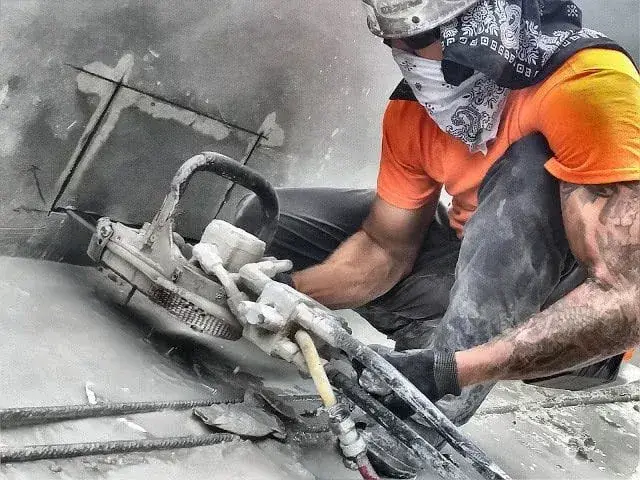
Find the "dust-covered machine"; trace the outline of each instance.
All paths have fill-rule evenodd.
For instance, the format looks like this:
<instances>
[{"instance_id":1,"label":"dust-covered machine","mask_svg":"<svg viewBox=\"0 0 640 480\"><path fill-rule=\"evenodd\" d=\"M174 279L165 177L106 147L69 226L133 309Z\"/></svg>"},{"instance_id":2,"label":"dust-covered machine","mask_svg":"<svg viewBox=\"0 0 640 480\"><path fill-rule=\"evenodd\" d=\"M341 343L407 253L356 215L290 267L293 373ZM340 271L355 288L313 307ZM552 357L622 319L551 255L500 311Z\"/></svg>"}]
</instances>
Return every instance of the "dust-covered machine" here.
<instances>
[{"instance_id":1,"label":"dust-covered machine","mask_svg":"<svg viewBox=\"0 0 640 480\"><path fill-rule=\"evenodd\" d=\"M354 460L365 478L376 478L367 459L367 445L357 430L348 410L335 396L334 387L371 415L415 456L427 462L446 478L466 477L457 466L432 446L412 428L393 414L339 370L331 371L328 377L315 345L321 342L335 356L357 361L377 375L420 415L429 426L446 440L486 478L504 479L509 477L468 439L418 390L377 353L351 335L341 318L318 303L287 285L273 280L274 275L292 269L290 260L264 257L265 251L275 232L279 216L277 195L272 187L255 172L226 156L211 152L204 152L186 161L178 170L171 183L169 192L154 219L137 230L104 217L99 219L88 249L89 256L96 262L109 269L173 315L179 321L200 332L229 340L245 337L266 353L293 363L312 377L328 413L332 429L338 438L345 457ZM206 228L199 243L190 246L173 230L176 208L193 175L201 171L210 172L235 182L254 192L262 203L263 221L257 237L222 220L213 220Z\"/></svg>"}]
</instances>

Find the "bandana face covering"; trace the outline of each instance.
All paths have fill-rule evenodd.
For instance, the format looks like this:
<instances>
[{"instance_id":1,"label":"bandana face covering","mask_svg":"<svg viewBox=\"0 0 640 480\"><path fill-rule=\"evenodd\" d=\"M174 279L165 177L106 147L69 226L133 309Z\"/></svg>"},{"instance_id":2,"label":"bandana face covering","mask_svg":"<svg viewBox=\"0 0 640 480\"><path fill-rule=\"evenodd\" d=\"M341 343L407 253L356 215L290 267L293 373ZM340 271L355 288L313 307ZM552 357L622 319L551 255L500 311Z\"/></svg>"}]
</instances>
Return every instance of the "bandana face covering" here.
<instances>
[{"instance_id":1,"label":"bandana face covering","mask_svg":"<svg viewBox=\"0 0 640 480\"><path fill-rule=\"evenodd\" d=\"M613 43L602 34L582 27L582 12L574 2L569 0L480 0L474 7L441 28L441 34L444 58L442 64L444 75L449 83L456 85L474 71L482 72L501 86L511 89L521 89L535 84L545 78L545 67L559 50L586 47ZM465 69L464 74L460 74L461 65Z\"/></svg>"},{"instance_id":2,"label":"bandana face covering","mask_svg":"<svg viewBox=\"0 0 640 480\"><path fill-rule=\"evenodd\" d=\"M504 109L509 90L498 85L482 73L477 72L457 86L450 85L445 80L440 61L426 59L398 49L392 49L393 57L400 68L405 79L411 88L416 98L425 108L430 117L434 120L441 130L459 139L466 144L472 153L480 151L486 155L488 142L496 138L501 115Z\"/></svg>"}]
</instances>

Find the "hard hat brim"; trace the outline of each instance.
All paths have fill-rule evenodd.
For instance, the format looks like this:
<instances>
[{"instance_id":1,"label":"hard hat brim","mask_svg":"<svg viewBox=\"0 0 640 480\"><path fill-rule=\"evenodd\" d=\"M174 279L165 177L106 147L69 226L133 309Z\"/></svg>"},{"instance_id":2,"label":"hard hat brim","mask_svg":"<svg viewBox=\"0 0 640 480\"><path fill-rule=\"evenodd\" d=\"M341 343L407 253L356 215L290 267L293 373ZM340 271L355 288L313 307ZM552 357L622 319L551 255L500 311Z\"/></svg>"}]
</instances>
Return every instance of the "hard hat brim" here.
<instances>
[{"instance_id":1,"label":"hard hat brim","mask_svg":"<svg viewBox=\"0 0 640 480\"><path fill-rule=\"evenodd\" d=\"M362 4L367 15L367 22L369 30L375 35L386 39L401 38L416 35L438 27L452 20L476 4L479 0L363 0Z\"/></svg>"}]
</instances>

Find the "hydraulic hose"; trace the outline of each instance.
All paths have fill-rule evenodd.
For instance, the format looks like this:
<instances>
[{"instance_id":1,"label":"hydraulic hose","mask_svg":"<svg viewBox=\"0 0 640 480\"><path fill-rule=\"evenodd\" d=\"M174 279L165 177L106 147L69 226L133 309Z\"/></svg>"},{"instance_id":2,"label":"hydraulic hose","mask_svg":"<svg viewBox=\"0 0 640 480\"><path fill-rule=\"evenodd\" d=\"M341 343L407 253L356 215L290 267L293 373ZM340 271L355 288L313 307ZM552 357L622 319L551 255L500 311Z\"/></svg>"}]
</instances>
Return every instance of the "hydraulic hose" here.
<instances>
[{"instance_id":1,"label":"hydraulic hose","mask_svg":"<svg viewBox=\"0 0 640 480\"><path fill-rule=\"evenodd\" d=\"M338 402L312 338L305 330L298 330L295 334L295 339L301 350L304 357L310 374L323 403L329 414L330 420L333 424L332 428L339 436L342 449L346 455L345 447L342 442L345 437L350 437L352 447L362 442L355 459L358 470L364 480L380 480L369 461L366 454L366 447L357 433L348 413ZM349 426L347 431L341 429L345 424Z\"/></svg>"},{"instance_id":2,"label":"hydraulic hose","mask_svg":"<svg viewBox=\"0 0 640 480\"><path fill-rule=\"evenodd\" d=\"M328 375L332 383L348 398L357 406L367 413L419 458L429 465L443 478L450 480L468 478L457 466L445 457L414 430L385 407L343 373L336 370L329 370Z\"/></svg>"},{"instance_id":3,"label":"hydraulic hose","mask_svg":"<svg viewBox=\"0 0 640 480\"><path fill-rule=\"evenodd\" d=\"M344 352L352 358L356 359L366 368L379 377L401 398L406 402L420 415L462 455L470 460L476 470L486 478L492 480L506 480L511 478L501 468L488 458L486 454L470 440L466 438L452 422L420 391L379 354L346 332L339 322L320 310L315 311L302 303L297 308L297 321L300 326L313 333L326 342Z\"/></svg>"},{"instance_id":4,"label":"hydraulic hose","mask_svg":"<svg viewBox=\"0 0 640 480\"><path fill-rule=\"evenodd\" d=\"M325 408L330 408L337 404L337 400L333 388L330 383L312 339L308 333L303 330L298 330L295 335L295 339L302 352L312 379Z\"/></svg>"},{"instance_id":5,"label":"hydraulic hose","mask_svg":"<svg viewBox=\"0 0 640 480\"><path fill-rule=\"evenodd\" d=\"M359 472L363 479L364 480L380 480L372 466L366 454L362 453L356 457L356 464Z\"/></svg>"}]
</instances>

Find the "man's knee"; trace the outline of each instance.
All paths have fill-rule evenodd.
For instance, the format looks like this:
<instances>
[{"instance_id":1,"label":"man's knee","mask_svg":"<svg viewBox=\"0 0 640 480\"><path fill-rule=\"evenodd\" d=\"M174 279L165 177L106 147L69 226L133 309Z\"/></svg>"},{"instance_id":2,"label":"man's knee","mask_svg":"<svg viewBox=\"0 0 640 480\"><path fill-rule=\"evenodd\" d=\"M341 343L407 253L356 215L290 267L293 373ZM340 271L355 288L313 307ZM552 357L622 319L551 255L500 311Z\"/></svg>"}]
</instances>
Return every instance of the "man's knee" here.
<instances>
[{"instance_id":1,"label":"man's knee","mask_svg":"<svg viewBox=\"0 0 640 480\"><path fill-rule=\"evenodd\" d=\"M450 344L456 348L466 348L485 342L505 329L520 323L539 310L551 295L569 265L573 262L563 225L557 180L544 170L544 164L552 154L542 136L534 134L513 145L501 160L491 168L482 184L478 208L466 226L448 310L436 337L439 344Z\"/></svg>"},{"instance_id":2,"label":"man's knee","mask_svg":"<svg viewBox=\"0 0 640 480\"><path fill-rule=\"evenodd\" d=\"M500 160L490 169L480 187L478 209L465 228L465 240L475 244L488 242L492 244L489 255L482 260L489 271L499 268L500 264L509 263L532 262L534 269L547 262L563 262L568 252L568 244L562 218L558 181L545 170L544 165L553 154L542 134L532 134L513 144ZM492 255L501 252L510 254L505 257Z\"/></svg>"}]
</instances>

